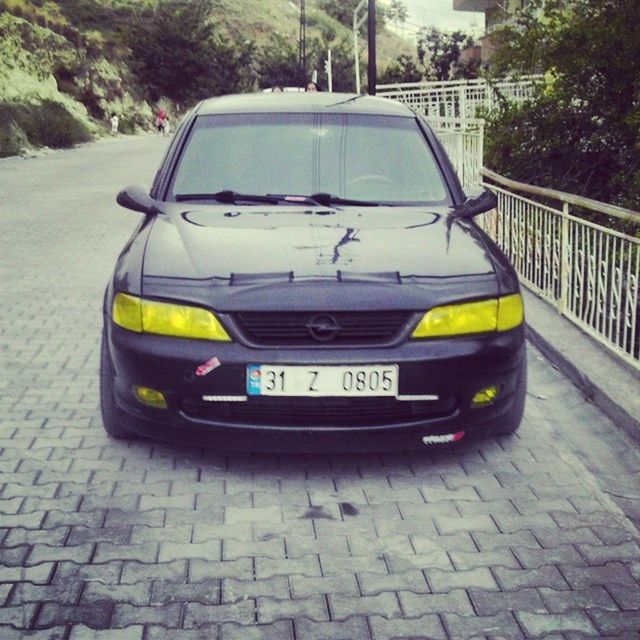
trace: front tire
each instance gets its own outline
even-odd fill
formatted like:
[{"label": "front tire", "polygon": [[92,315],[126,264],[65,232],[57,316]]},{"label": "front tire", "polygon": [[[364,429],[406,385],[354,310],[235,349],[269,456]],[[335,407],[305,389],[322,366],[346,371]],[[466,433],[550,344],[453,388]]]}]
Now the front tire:
[{"label": "front tire", "polygon": [[131,437],[131,432],[125,427],[126,417],[122,411],[118,408],[115,401],[114,386],[114,379],[115,375],[107,345],[107,339],[106,330],[103,329],[101,345],[100,376],[100,400],[102,420],[103,427],[109,436],[115,439],[127,439]]}]

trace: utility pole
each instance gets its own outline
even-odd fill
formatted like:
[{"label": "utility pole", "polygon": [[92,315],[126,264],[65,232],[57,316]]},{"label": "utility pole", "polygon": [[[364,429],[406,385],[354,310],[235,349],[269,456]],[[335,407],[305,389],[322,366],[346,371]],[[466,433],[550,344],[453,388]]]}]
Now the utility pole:
[{"label": "utility pole", "polygon": [[306,72],[306,27],[305,4],[305,0],[300,0],[300,15],[299,38],[299,64],[300,82],[301,86],[306,86],[307,81]]},{"label": "utility pole", "polygon": [[376,7],[375,0],[368,0],[369,9],[368,10],[368,91],[369,95],[375,95],[376,93],[377,74],[376,61]]},{"label": "utility pole", "polygon": [[356,83],[356,93],[361,94],[360,67],[359,51],[358,40],[358,31],[366,19],[366,14],[360,18],[359,15],[360,11],[365,7],[367,0],[361,0],[353,12],[353,26],[354,48]]}]

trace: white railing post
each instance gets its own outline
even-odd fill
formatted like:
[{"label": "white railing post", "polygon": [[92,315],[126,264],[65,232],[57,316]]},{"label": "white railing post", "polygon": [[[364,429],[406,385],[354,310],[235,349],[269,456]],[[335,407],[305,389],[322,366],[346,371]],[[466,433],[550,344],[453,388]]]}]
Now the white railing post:
[{"label": "white railing post", "polygon": [[560,271],[559,275],[560,283],[560,294],[557,306],[559,313],[564,314],[567,310],[569,298],[569,279],[571,271],[570,262],[569,229],[569,202],[563,202],[561,217],[560,259]]}]

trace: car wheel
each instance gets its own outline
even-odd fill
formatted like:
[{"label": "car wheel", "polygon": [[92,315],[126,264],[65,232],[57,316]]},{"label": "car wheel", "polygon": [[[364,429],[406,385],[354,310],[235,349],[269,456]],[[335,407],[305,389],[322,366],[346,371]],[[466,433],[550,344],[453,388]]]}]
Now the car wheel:
[{"label": "car wheel", "polygon": [[101,346],[100,375],[100,400],[102,420],[103,426],[108,435],[116,439],[125,439],[131,437],[131,433],[125,428],[126,417],[116,404],[114,394],[114,374],[113,367],[107,346],[106,331],[103,330]]},{"label": "car wheel", "polygon": [[521,423],[524,411],[527,386],[527,364],[525,356],[516,381],[516,397],[510,410],[505,416],[501,424],[495,427],[494,431],[494,435],[507,435],[515,433],[518,429]]}]

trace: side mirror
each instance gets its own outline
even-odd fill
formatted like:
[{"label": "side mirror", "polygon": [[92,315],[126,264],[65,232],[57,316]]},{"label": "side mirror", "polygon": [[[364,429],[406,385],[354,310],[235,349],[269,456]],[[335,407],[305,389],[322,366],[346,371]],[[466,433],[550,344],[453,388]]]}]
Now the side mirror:
[{"label": "side mirror", "polygon": [[125,188],[118,193],[116,200],[119,205],[132,210],[146,214],[153,214],[158,212],[155,199],[151,198],[143,187],[138,185],[134,185]]},{"label": "side mirror", "polygon": [[457,217],[470,218],[489,211],[497,207],[497,199],[494,193],[487,190],[483,190],[477,195],[473,195],[455,208],[454,213]]}]

